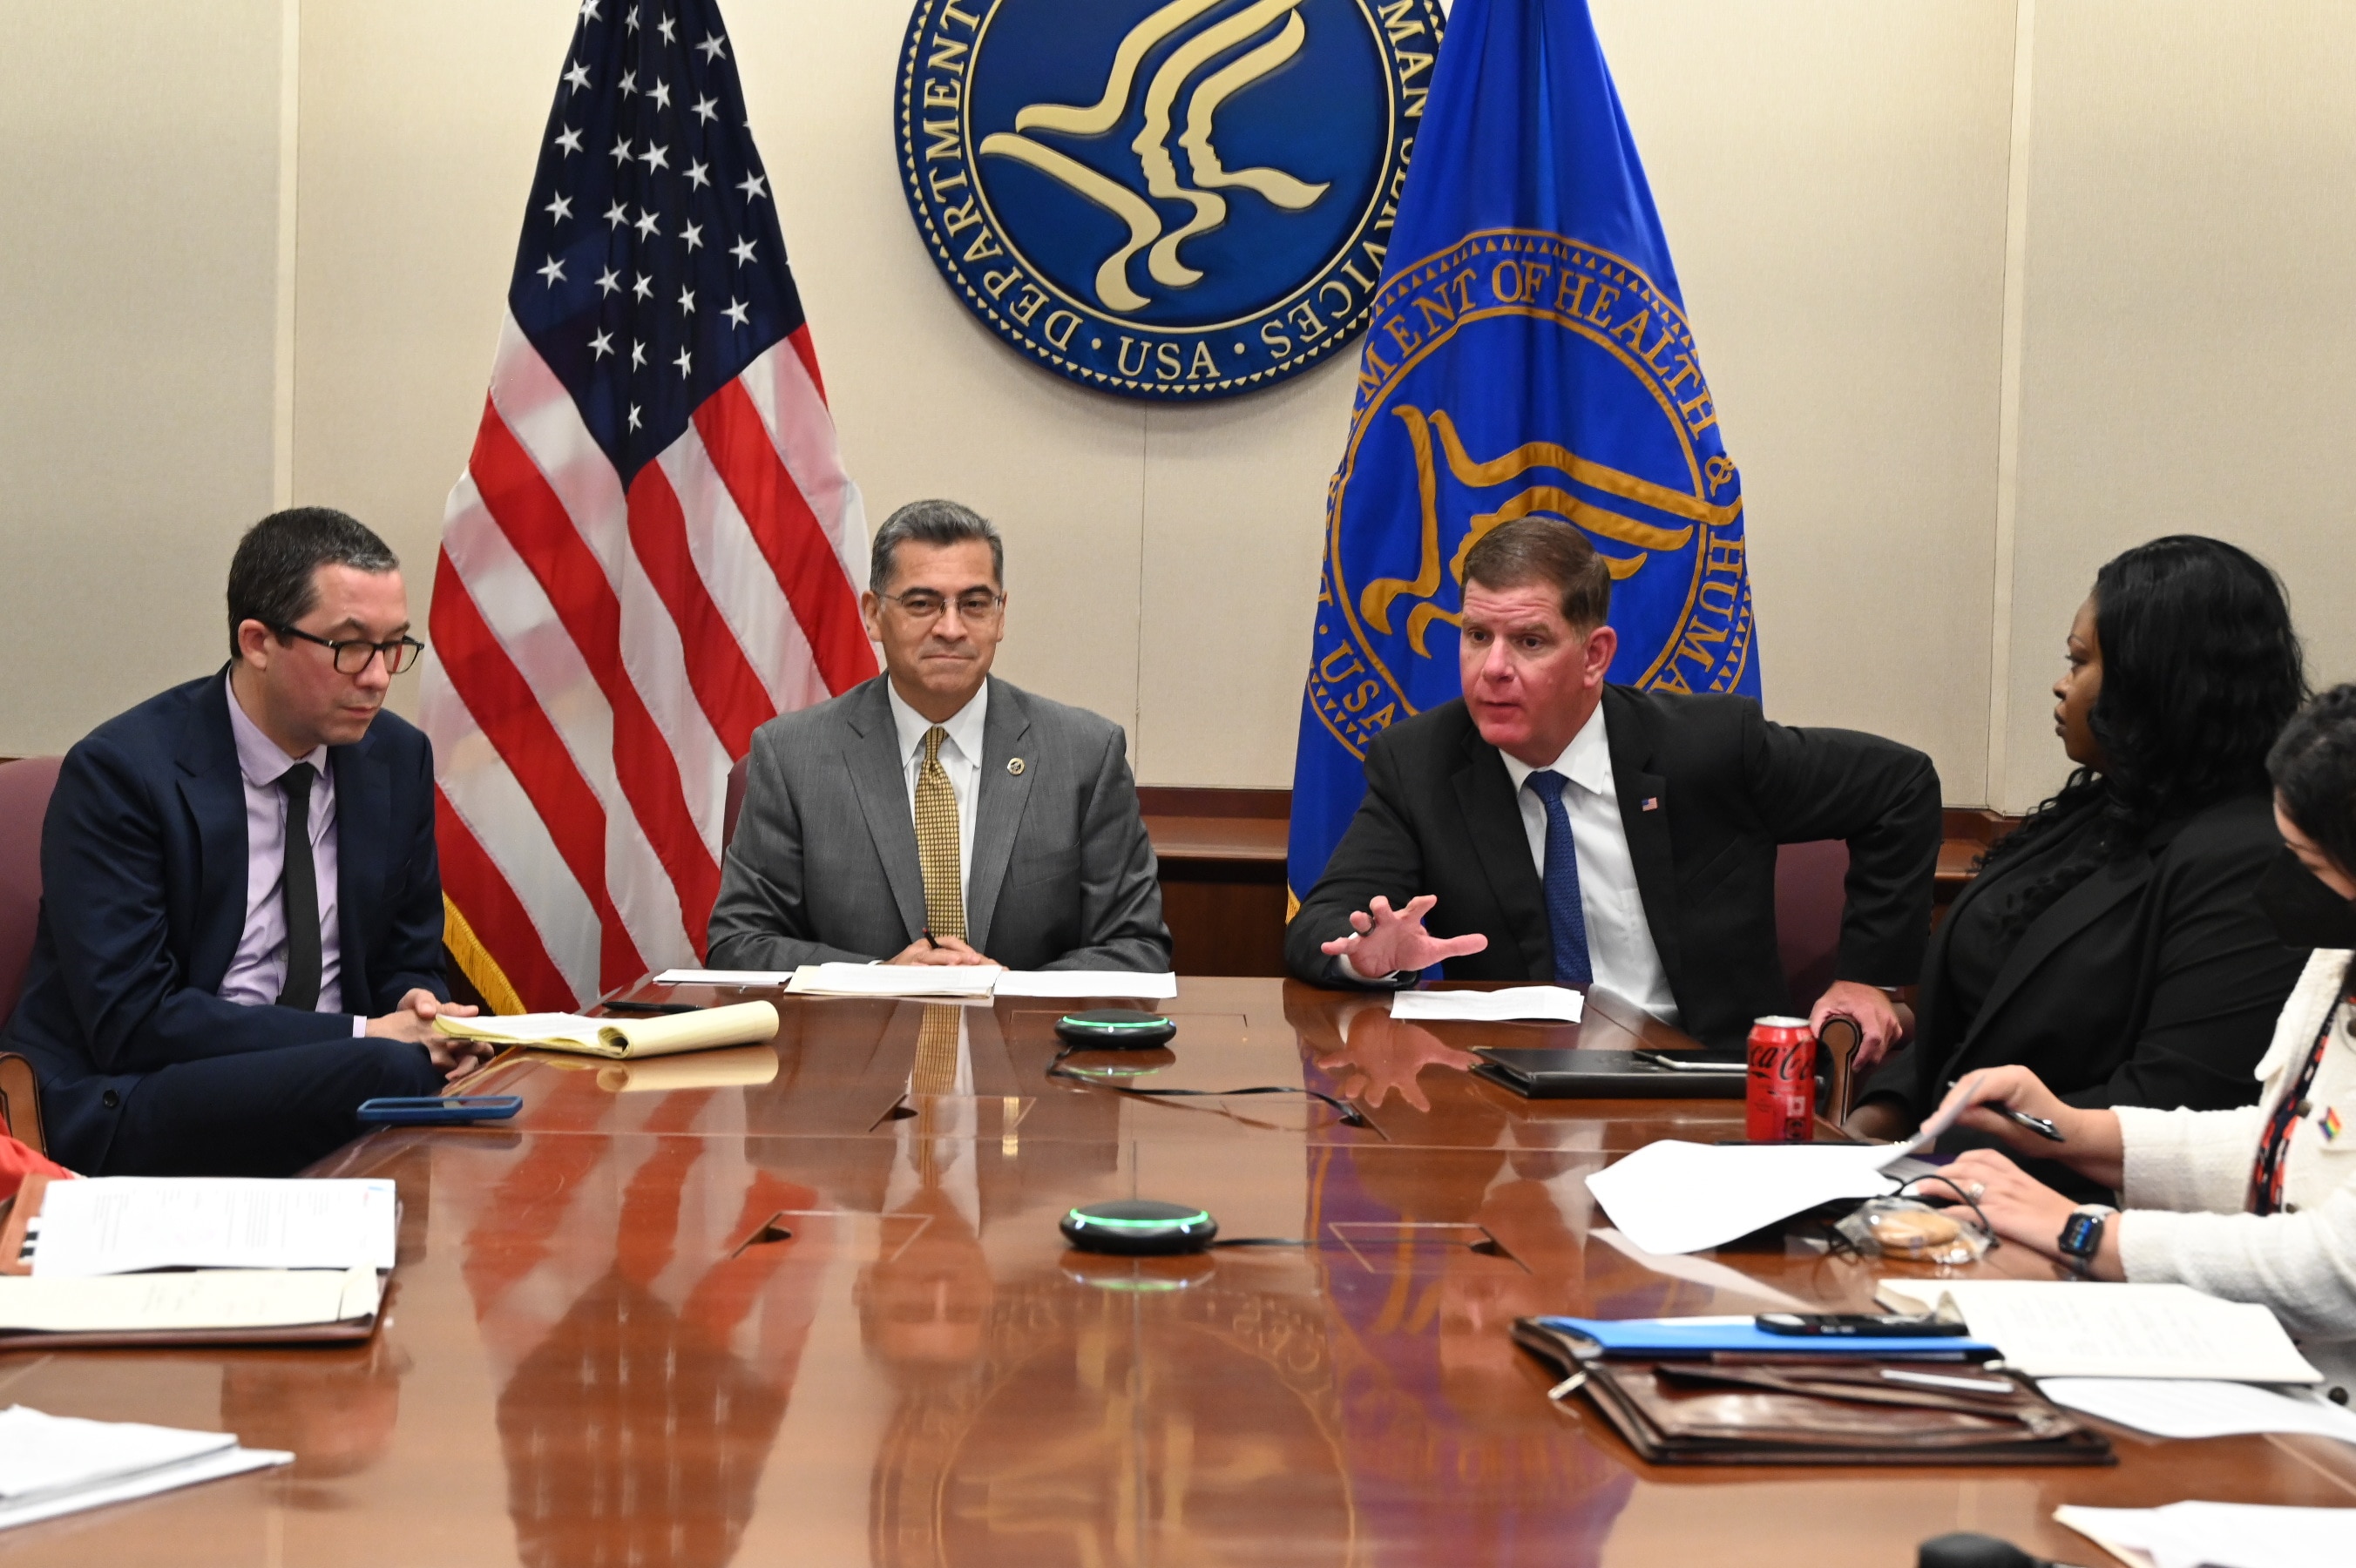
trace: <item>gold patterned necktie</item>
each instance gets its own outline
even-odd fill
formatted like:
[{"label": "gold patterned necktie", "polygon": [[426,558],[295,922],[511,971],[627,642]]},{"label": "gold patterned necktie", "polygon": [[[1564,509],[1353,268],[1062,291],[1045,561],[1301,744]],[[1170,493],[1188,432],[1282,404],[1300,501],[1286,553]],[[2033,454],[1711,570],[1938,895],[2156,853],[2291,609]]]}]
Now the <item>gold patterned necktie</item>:
[{"label": "gold patterned necktie", "polygon": [[914,796],[914,816],[926,900],[928,932],[934,936],[967,937],[960,862],[960,834],[958,803],[938,755],[946,730],[936,724],[925,733],[924,757]]}]

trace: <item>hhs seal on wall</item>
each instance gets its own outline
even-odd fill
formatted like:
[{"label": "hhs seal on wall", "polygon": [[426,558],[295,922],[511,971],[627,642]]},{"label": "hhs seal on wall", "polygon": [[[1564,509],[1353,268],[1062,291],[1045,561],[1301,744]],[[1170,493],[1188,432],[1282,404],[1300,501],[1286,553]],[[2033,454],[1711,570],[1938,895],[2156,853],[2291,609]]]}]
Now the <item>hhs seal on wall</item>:
[{"label": "hhs seal on wall", "polygon": [[1442,23],[1438,0],[917,0],[906,37],[898,94],[898,150],[912,214],[947,282],[983,323],[1042,365],[1087,386],[1129,397],[1205,399],[1260,389],[1334,353],[1367,324]]}]

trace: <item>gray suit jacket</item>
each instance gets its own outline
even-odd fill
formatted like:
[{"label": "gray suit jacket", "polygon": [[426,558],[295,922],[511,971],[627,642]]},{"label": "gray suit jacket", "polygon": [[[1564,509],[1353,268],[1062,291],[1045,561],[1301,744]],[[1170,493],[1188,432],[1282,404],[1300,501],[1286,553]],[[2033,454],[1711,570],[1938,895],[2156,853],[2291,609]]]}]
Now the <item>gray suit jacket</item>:
[{"label": "gray suit jacket", "polygon": [[[926,920],[921,866],[884,675],[829,702],[772,720],[755,732],[742,811],[710,923],[707,964],[717,968],[785,970],[805,964],[889,958],[920,938]],[[1172,967],[1172,943],[1162,918],[1156,860],[1141,821],[1121,729],[1098,715],[1042,699],[991,678],[967,902],[968,942],[979,951],[1013,969],[1098,967],[1158,973]]]}]

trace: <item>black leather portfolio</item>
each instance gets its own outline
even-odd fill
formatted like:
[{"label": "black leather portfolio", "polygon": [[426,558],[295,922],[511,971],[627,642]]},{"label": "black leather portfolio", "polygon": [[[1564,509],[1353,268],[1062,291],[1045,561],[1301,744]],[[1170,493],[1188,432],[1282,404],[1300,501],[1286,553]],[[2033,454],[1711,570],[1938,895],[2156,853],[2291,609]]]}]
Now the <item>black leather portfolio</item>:
[{"label": "black leather portfolio", "polygon": [[1668,1058],[1682,1064],[1670,1067],[1652,1053],[1607,1050],[1490,1049],[1475,1050],[1483,1063],[1472,1072],[1527,1098],[1742,1098],[1746,1093],[1744,1063],[1737,1059],[1691,1051]]}]

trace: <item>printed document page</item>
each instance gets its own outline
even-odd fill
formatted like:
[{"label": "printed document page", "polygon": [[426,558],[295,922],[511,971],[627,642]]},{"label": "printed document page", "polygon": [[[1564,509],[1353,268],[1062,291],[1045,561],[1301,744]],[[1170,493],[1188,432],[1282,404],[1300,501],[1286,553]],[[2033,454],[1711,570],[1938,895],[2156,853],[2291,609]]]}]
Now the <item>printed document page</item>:
[{"label": "printed document page", "polygon": [[1899,1157],[1897,1145],[1706,1146],[1675,1140],[1655,1141],[1584,1179],[1588,1188],[1617,1229],[1639,1248],[1656,1254],[1683,1254],[1717,1246],[1830,1200],[1887,1195],[1898,1186],[1879,1166]]},{"label": "printed document page", "polygon": [[2144,1380],[2122,1378],[2051,1378],[2040,1381],[2040,1391],[2057,1403],[2160,1437],[2185,1439],[2274,1433],[2315,1435],[2356,1444],[2356,1413],[2315,1398],[2292,1396],[2247,1383],[2194,1380]]},{"label": "printed document page", "polygon": [[798,968],[787,988],[793,995],[901,998],[957,997],[988,998],[1003,970],[998,965],[911,965],[830,963]]},{"label": "printed document page", "polygon": [[233,1269],[77,1276],[0,1276],[0,1330],[66,1333],[115,1333],[257,1328],[321,1325],[372,1316],[378,1308],[380,1284],[373,1268],[359,1266],[346,1271]]},{"label": "printed document page", "polygon": [[96,1178],[48,1184],[30,1268],[35,1278],[121,1274],[163,1268],[348,1269],[358,1265],[389,1272],[394,1265],[397,1237],[396,1185],[390,1179],[285,1180],[203,1178]]},{"label": "printed document page", "polygon": [[763,987],[783,987],[791,978],[794,971],[763,971],[674,968],[653,975],[651,983],[660,985],[687,985],[693,984]]},{"label": "printed document page", "polygon": [[1485,992],[1466,990],[1399,991],[1392,997],[1391,1016],[1398,1019],[1418,1021],[1513,1021],[1523,1020],[1578,1022],[1582,1019],[1583,997],[1579,991],[1554,986],[1528,986]]},{"label": "printed document page", "polygon": [[1935,1310],[1950,1300],[1972,1334],[1997,1345],[2008,1363],[2031,1377],[2188,1379],[2269,1383],[2319,1383],[2322,1376],[2299,1353],[2271,1311],[2262,1305],[2227,1302],[2182,1285],[1999,1280],[1883,1279],[1876,1297],[1896,1311]]},{"label": "printed document page", "polygon": [[2204,1501],[2182,1501],[2154,1509],[2110,1509],[2062,1505],[2052,1517],[2126,1562],[2158,1568],[2345,1568],[2351,1540],[2356,1540],[2356,1509],[2305,1508]]},{"label": "printed document page", "polygon": [[1177,976],[1173,973],[1153,973],[1096,969],[1042,971],[1004,970],[995,985],[994,995],[1003,997],[1076,999],[1098,997],[1164,1001],[1177,997]]}]

